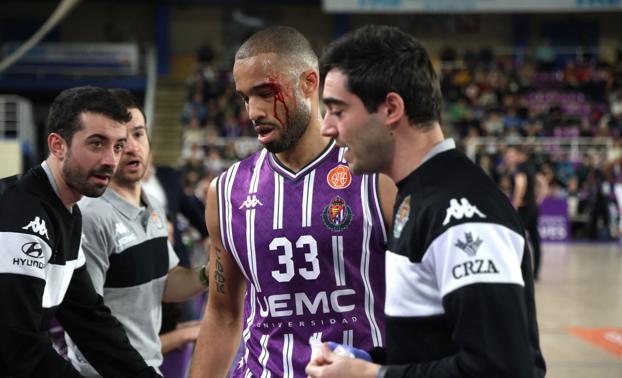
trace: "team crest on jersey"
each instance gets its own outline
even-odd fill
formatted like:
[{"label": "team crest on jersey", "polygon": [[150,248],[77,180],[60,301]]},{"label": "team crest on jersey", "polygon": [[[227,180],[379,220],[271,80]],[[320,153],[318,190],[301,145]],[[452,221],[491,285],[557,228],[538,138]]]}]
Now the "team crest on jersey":
[{"label": "team crest on jersey", "polygon": [[329,205],[324,207],[323,214],[323,219],[325,226],[334,231],[341,231],[345,229],[350,225],[352,217],[352,210],[346,203],[344,199],[339,196],[335,196]]},{"label": "team crest on jersey", "polygon": [[352,181],[352,177],[349,170],[349,167],[345,165],[338,165],[338,166],[330,170],[327,176],[327,181],[330,187],[334,189],[344,189],[348,187]]},{"label": "team crest on jersey", "polygon": [[405,198],[404,198],[398,209],[395,216],[394,225],[393,235],[395,239],[398,239],[402,233],[403,229],[409,218],[410,212],[410,208],[411,196],[409,195]]},{"label": "team crest on jersey", "polygon": [[153,211],[152,210],[151,216],[152,220],[156,225],[158,229],[162,229],[163,227],[163,223],[159,216],[158,216],[157,212]]}]

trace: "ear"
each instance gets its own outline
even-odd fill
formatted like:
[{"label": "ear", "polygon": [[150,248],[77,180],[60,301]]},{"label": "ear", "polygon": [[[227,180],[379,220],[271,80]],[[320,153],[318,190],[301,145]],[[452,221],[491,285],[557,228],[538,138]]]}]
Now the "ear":
[{"label": "ear", "polygon": [[48,147],[50,154],[54,156],[60,160],[64,159],[68,147],[66,142],[59,134],[55,133],[50,133],[48,136]]},{"label": "ear", "polygon": [[301,75],[300,80],[301,90],[306,97],[310,97],[319,87],[319,77],[318,73],[314,70],[305,70]]},{"label": "ear", "polygon": [[405,107],[403,99],[400,95],[395,92],[390,92],[385,96],[384,109],[387,124],[390,126],[390,129],[394,129],[399,123],[405,115]]}]

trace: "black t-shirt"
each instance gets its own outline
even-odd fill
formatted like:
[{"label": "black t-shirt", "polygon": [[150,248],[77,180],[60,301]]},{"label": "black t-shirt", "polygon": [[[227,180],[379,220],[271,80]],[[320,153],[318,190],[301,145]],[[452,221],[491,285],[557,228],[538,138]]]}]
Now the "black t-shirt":
[{"label": "black t-shirt", "polygon": [[537,206],[535,192],[535,182],[536,170],[535,165],[529,160],[524,162],[517,165],[516,174],[521,173],[525,174],[526,178],[526,189],[522,200],[522,204],[519,208],[519,213],[524,212],[531,214],[537,212]]}]

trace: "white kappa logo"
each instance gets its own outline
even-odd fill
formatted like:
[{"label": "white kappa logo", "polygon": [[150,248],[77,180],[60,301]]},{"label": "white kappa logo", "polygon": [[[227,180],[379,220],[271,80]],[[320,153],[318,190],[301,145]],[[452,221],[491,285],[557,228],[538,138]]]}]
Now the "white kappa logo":
[{"label": "white kappa logo", "polygon": [[22,229],[27,230],[29,229],[33,231],[31,232],[37,233],[41,236],[45,236],[49,241],[49,238],[46,226],[45,221],[41,219],[37,216],[34,220],[30,221],[26,226],[22,227]]},{"label": "white kappa logo", "polygon": [[464,217],[471,218],[475,215],[477,215],[482,218],[486,218],[486,215],[481,212],[476,206],[470,204],[466,198],[461,198],[459,204],[457,199],[450,199],[450,205],[446,212],[446,216],[443,223],[443,226],[447,225],[450,221],[452,217],[458,220]]},{"label": "white kappa logo", "polygon": [[251,209],[257,206],[258,205],[263,206],[263,204],[257,199],[255,195],[254,196],[253,194],[251,199],[251,195],[248,195],[246,199],[241,205],[239,209],[245,208],[247,209]]},{"label": "white kappa logo", "polygon": [[122,222],[119,222],[115,224],[115,235],[123,234],[127,234],[129,231],[126,225]]}]

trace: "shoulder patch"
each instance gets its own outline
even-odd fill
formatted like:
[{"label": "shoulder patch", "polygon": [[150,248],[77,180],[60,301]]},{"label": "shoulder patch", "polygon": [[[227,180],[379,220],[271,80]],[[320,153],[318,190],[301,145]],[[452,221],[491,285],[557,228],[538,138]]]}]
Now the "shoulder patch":
[{"label": "shoulder patch", "polygon": [[524,237],[504,225],[484,222],[469,222],[452,226],[436,238],[428,248],[428,252],[434,256],[426,257],[435,263],[438,286],[442,296],[465,286],[478,283],[508,283],[524,286],[521,268],[521,262],[523,258],[525,243]]},{"label": "shoulder patch", "polygon": [[411,204],[410,205],[411,200],[411,196],[409,195],[403,199],[395,215],[394,223],[393,236],[396,240],[400,237],[404,227],[408,220],[409,220]]},{"label": "shoulder patch", "polygon": [[162,229],[164,226],[163,227],[163,222],[160,218],[160,217],[156,211],[152,211],[151,214],[151,219],[155,224],[158,229]]},{"label": "shoulder patch", "polygon": [[476,255],[478,249],[483,242],[478,236],[476,240],[474,240],[471,232],[465,232],[465,241],[460,240],[456,241],[458,242],[454,245],[463,251],[469,256],[471,257]]}]

